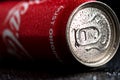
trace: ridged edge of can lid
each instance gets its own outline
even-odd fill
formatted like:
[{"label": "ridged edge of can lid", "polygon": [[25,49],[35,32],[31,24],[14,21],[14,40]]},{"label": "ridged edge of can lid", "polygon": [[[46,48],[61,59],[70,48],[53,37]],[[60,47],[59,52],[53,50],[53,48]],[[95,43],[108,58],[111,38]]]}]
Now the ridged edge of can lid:
[{"label": "ridged edge of can lid", "polygon": [[[120,35],[119,36],[120,26],[119,21],[115,13],[109,6],[102,2],[98,1],[88,1],[90,2],[86,2],[77,7],[73,12],[69,18],[66,29],[66,36],[68,45],[70,50],[73,55],[78,61],[84,65],[91,67],[96,67],[101,66],[105,64],[111,60],[117,51],[118,47],[119,47]],[[74,53],[75,53],[72,49],[70,42],[69,36],[70,32],[69,31],[69,27],[71,23],[71,21],[76,12],[83,8],[85,7],[83,6],[85,6],[88,5],[97,8],[98,5],[100,9],[100,6],[103,10],[103,7],[105,12],[108,16],[109,14],[109,17],[113,23],[113,24],[115,27],[115,38],[114,36],[115,39],[113,44],[112,42],[112,48],[110,48],[110,49],[112,53],[107,53],[110,55],[108,55],[103,59],[99,61],[94,63],[90,63],[82,61],[82,60],[77,57],[76,57]],[[105,10],[106,8],[106,12]]]}]

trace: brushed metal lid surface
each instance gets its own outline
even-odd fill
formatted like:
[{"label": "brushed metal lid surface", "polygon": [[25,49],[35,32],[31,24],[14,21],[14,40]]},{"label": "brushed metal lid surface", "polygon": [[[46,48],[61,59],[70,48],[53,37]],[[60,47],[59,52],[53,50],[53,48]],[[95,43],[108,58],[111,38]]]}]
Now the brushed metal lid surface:
[{"label": "brushed metal lid surface", "polygon": [[71,15],[69,19],[67,24],[66,33],[68,45],[70,49],[71,52],[76,59],[81,63],[87,66],[94,67],[96,67],[101,66],[105,64],[112,59],[116,52],[118,48],[119,44],[119,37],[120,37],[118,32],[120,31],[119,27],[119,22],[117,17],[113,10],[107,5],[101,2],[97,1],[91,1],[93,2],[88,2],[84,3],[76,8]]}]

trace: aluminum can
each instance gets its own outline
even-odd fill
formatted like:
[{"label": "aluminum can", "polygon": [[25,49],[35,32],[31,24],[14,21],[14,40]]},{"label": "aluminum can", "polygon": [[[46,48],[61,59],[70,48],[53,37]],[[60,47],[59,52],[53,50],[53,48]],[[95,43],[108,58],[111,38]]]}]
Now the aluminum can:
[{"label": "aluminum can", "polygon": [[81,63],[87,66],[94,67],[100,66],[105,64],[106,63],[113,57],[117,50],[119,43],[119,22],[115,14],[112,9],[105,4],[101,2],[90,0],[40,0],[37,0],[33,1],[17,1],[1,2],[0,5],[0,38],[0,57],[2,58],[7,57],[11,57],[16,58],[21,60],[28,59],[35,59],[53,61],[59,60],[57,61],[65,63],[63,62],[73,63],[76,61]]}]

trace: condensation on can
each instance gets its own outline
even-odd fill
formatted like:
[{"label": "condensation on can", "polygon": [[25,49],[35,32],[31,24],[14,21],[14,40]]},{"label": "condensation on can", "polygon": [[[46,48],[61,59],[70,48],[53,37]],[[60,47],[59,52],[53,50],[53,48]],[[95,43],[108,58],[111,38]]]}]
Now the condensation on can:
[{"label": "condensation on can", "polygon": [[[0,43],[1,41],[0,48],[0,57],[13,57],[17,58],[21,60],[28,59],[33,59],[33,60],[37,59],[43,61],[49,61],[53,62],[58,60],[63,62],[72,63],[79,62],[87,66],[95,67],[103,65],[109,61],[114,55],[118,47],[119,41],[119,22],[114,12],[107,5],[97,1],[91,0],[59,0],[37,0],[33,1],[17,1],[1,2],[0,5],[0,18]],[[74,16],[75,17],[77,18],[73,20]],[[101,27],[106,26],[103,28]]]}]

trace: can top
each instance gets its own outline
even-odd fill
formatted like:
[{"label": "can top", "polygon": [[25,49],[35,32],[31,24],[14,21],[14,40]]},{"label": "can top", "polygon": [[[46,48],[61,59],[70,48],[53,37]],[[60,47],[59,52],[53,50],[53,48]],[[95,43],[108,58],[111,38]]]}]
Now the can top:
[{"label": "can top", "polygon": [[70,49],[71,52],[76,59],[81,63],[87,66],[92,67],[96,67],[101,66],[105,64],[112,59],[116,52],[118,48],[119,44],[120,34],[119,36],[120,27],[118,19],[116,15],[112,9],[107,5],[101,2],[97,1],[89,1],[91,2],[86,2],[76,8],[72,13],[69,19],[67,24],[66,33],[68,45]]}]

